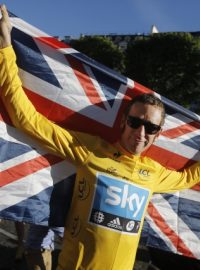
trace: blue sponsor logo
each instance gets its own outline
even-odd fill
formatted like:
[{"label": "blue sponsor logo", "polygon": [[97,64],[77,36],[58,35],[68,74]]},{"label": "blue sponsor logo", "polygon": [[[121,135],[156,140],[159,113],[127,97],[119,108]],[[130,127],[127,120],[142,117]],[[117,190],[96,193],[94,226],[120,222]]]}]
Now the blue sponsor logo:
[{"label": "blue sponsor logo", "polygon": [[147,202],[149,194],[149,190],[145,189],[125,180],[115,178],[105,175],[101,174],[97,174],[97,181],[92,210],[98,211],[120,217],[130,220],[141,221]]}]

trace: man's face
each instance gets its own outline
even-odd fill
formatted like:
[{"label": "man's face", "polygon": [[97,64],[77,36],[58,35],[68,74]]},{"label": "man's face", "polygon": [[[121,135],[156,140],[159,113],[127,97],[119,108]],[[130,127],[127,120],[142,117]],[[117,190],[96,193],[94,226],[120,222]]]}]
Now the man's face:
[{"label": "man's face", "polygon": [[149,148],[151,146],[155,139],[160,134],[161,130],[159,130],[159,125],[160,127],[162,117],[162,113],[161,108],[151,105],[138,102],[133,104],[126,118],[124,117],[121,124],[122,130],[120,141],[121,146],[129,153],[138,155]]}]

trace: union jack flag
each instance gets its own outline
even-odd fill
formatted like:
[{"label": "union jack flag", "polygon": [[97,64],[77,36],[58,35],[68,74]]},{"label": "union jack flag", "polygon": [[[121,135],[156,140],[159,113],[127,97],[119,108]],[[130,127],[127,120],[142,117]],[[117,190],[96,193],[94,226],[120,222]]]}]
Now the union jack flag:
[{"label": "union jack flag", "polygon": [[[121,75],[98,63],[63,43],[32,26],[10,13],[13,28],[12,33],[12,43],[17,56],[17,62],[24,90],[35,106],[37,110],[54,122],[66,128],[97,134],[110,141],[115,141],[118,137],[120,118],[128,100],[138,94],[153,91]],[[29,138],[13,127],[1,102],[0,127],[0,160],[1,164],[0,171],[0,217],[3,218],[45,225],[50,224],[62,226],[67,210],[63,205],[69,206],[74,180],[75,168],[67,162],[44,151]],[[144,227],[144,234],[147,244],[177,253],[200,259],[200,222],[198,222],[200,205],[199,185],[190,190],[178,192],[174,195],[168,194],[162,195],[156,194],[151,201],[146,218],[147,222]],[[200,117],[167,99],[160,97],[166,105],[167,115],[164,130],[159,138],[146,154],[169,168],[180,169],[194,162],[199,159]]]}]

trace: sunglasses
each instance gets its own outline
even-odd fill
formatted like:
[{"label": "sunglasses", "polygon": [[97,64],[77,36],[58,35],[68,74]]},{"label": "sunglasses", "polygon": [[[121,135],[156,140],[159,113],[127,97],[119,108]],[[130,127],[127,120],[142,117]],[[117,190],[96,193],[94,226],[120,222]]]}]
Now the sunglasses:
[{"label": "sunglasses", "polygon": [[129,115],[127,118],[127,122],[128,126],[134,129],[136,129],[142,126],[146,127],[145,128],[145,132],[148,134],[152,135],[157,133],[161,130],[161,126],[157,125],[143,119],[137,117],[131,116]]}]

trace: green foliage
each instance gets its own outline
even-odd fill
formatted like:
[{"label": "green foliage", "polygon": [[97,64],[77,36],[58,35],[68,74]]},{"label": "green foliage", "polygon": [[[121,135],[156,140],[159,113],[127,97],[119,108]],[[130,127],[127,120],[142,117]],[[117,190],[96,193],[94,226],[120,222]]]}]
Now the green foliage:
[{"label": "green foliage", "polygon": [[159,33],[136,40],[128,46],[126,54],[126,75],[134,80],[173,100],[182,105],[187,106],[195,99],[200,98],[200,40],[191,36],[189,33]]},{"label": "green foliage", "polygon": [[109,39],[105,37],[95,36],[86,36],[76,40],[71,41],[71,46],[77,50],[85,54],[89,57],[97,61],[114,70],[122,73],[124,70],[124,55],[120,48],[113,44],[113,42]]}]

